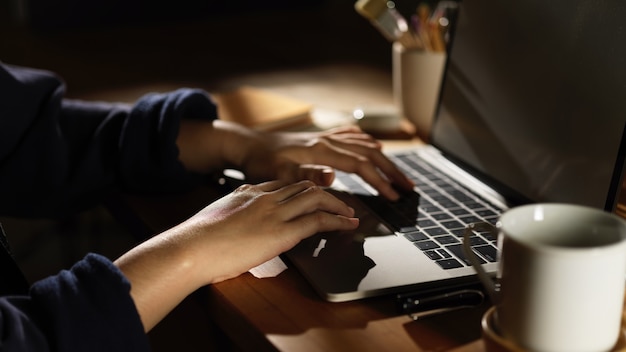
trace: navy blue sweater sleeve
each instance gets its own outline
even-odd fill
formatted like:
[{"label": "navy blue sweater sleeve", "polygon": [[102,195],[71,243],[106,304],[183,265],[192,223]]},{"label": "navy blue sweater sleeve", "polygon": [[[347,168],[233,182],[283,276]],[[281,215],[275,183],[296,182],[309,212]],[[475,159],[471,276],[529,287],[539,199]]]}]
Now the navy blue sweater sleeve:
[{"label": "navy blue sweater sleeve", "polygon": [[29,295],[0,298],[0,351],[62,351],[66,352],[79,351],[129,351],[138,352],[150,350],[149,343],[130,293],[130,284],[118,269],[107,258],[94,254],[88,254],[83,260],[74,265],[71,269],[37,282],[31,288]]},{"label": "navy blue sweater sleeve", "polygon": [[0,200],[0,213],[4,215],[31,216],[54,216],[81,210],[98,202],[113,188],[132,193],[176,192],[188,189],[199,180],[198,176],[187,172],[178,159],[178,150],[175,143],[180,119],[185,118],[212,120],[217,118],[217,108],[206,92],[194,89],[182,89],[164,94],[152,94],[144,96],[133,106],[119,104],[88,102],[64,99],[65,89],[62,79],[49,72],[13,66],[0,63]]}]

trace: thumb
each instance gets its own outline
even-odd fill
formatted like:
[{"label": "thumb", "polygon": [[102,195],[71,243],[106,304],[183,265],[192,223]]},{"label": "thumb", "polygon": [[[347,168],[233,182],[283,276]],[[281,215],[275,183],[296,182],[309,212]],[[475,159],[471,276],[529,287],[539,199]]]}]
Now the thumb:
[{"label": "thumb", "polygon": [[313,164],[298,164],[289,162],[281,165],[278,174],[279,179],[286,180],[286,181],[295,182],[303,180],[309,180],[320,186],[330,186],[335,178],[335,172],[331,167]]},{"label": "thumb", "polygon": [[333,169],[327,166],[319,165],[307,164],[303,164],[305,165],[300,165],[299,170],[300,178],[309,180],[320,186],[330,186],[333,182],[335,177],[335,173]]}]

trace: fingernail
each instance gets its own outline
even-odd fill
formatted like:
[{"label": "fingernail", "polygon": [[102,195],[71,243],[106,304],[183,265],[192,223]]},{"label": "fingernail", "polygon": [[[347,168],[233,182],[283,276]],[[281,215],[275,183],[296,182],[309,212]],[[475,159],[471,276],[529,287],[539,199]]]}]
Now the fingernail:
[{"label": "fingernail", "polygon": [[326,186],[330,186],[334,180],[335,174],[333,169],[328,168],[324,168],[322,171],[321,177],[322,181],[322,184]]}]

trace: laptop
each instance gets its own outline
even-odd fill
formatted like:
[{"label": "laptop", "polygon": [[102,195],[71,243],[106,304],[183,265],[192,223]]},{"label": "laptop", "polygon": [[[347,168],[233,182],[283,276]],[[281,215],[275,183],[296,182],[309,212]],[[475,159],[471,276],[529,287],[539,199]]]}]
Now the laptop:
[{"label": "laptop", "polygon": [[[621,24],[626,16],[626,3],[609,0],[532,0],[497,2],[486,0],[464,0],[460,5],[429,145],[391,152],[387,155],[417,183],[416,189],[397,202],[387,202],[355,175],[339,173],[330,191],[355,208],[362,224],[356,231],[339,233],[320,233],[304,240],[285,255],[324,300],[337,302],[412,291],[416,292],[461,287],[478,283],[475,273],[461,250],[462,234],[468,223],[483,221],[495,224],[501,213],[514,206],[535,202],[568,202],[614,211],[625,162],[626,94],[626,27]],[[498,258],[496,240],[489,231],[472,235],[472,247],[488,273],[496,273]]]}]

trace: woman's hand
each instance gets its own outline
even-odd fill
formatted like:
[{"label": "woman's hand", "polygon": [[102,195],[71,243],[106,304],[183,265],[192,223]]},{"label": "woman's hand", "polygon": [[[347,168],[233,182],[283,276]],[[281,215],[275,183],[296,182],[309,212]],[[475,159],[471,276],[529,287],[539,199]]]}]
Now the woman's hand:
[{"label": "woman's hand", "polygon": [[[248,157],[244,159],[243,169],[247,176],[260,179],[275,177],[280,179],[292,181],[304,179],[309,179],[322,186],[328,186],[332,183],[334,176],[333,168],[347,172],[356,173],[388,199],[396,200],[399,195],[392,185],[404,190],[411,190],[414,185],[382,152],[381,144],[371,136],[363,132],[356,125],[338,128],[323,132],[302,132],[272,133],[261,136],[266,148],[259,147],[249,151]],[[273,168],[267,167],[274,164]]]},{"label": "woman's hand", "polygon": [[[358,219],[354,218],[354,210],[310,181],[302,181],[295,183],[287,183],[283,181],[270,181],[256,185],[244,185],[203,209],[183,225],[183,229],[195,232],[199,230],[209,246],[199,246],[203,242],[200,238],[192,247],[199,251],[198,258],[206,258],[207,250],[215,251],[216,242],[220,243],[219,255],[228,259],[217,262],[214,257],[209,259],[216,273],[203,279],[208,282],[217,282],[234,277],[290,249],[303,239],[318,232],[355,229],[358,225]],[[206,277],[207,269],[201,269],[201,274]]]},{"label": "woman's hand", "polygon": [[208,206],[181,224],[148,240],[119,258],[115,263],[131,282],[131,293],[147,332],[184,298],[199,287],[234,277],[290,249],[303,239],[318,232],[355,229],[359,223],[354,217],[354,210],[310,181],[291,183],[280,181],[272,181],[256,185],[244,185]]},{"label": "woman's hand", "polygon": [[323,132],[306,132],[260,133],[236,124],[218,120],[210,124],[197,121],[183,121],[179,139],[180,159],[191,170],[202,172],[228,167],[236,168],[243,172],[249,182],[256,182],[272,179],[279,179],[292,182],[308,179],[322,186],[329,186],[334,178],[334,169],[358,174],[388,199],[396,200],[399,196],[393,186],[406,190],[412,190],[413,184],[383,153],[379,142],[355,126],[345,127]]}]

